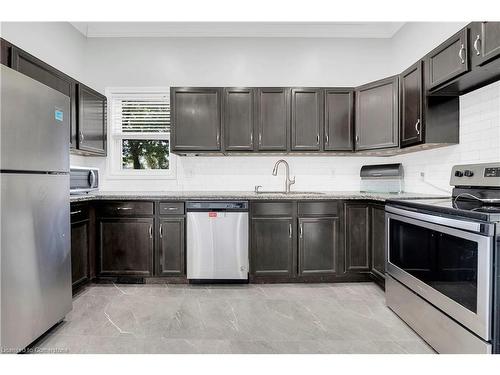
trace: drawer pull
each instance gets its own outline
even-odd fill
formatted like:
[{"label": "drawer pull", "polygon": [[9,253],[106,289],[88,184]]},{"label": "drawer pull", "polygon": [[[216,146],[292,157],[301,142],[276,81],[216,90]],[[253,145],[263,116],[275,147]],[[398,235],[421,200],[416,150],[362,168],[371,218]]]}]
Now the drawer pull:
[{"label": "drawer pull", "polygon": [[117,210],[125,210],[123,211],[128,210],[132,210],[132,208],[130,207],[117,207]]},{"label": "drawer pull", "polygon": [[77,214],[82,212],[82,210],[77,210],[75,211],[71,211],[70,214],[72,215]]},{"label": "drawer pull", "polygon": [[167,210],[172,211],[177,211],[178,209],[178,207],[168,207]]}]

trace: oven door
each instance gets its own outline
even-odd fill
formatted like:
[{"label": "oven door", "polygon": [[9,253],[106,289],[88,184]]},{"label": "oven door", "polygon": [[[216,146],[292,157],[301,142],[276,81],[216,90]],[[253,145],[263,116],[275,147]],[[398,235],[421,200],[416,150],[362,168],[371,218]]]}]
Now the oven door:
[{"label": "oven door", "polygon": [[476,228],[480,228],[485,225],[469,221],[444,218],[439,216],[418,213],[388,206],[386,210],[387,272],[403,284],[486,341],[490,340],[491,332],[490,328],[492,280],[492,259],[493,236],[467,231]]}]

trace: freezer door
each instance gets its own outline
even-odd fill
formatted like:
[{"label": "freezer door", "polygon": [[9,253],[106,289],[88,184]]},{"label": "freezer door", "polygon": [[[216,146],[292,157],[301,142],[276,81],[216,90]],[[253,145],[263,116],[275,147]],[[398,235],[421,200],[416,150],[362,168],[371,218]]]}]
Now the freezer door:
[{"label": "freezer door", "polygon": [[1,89],[1,118],[0,127],[1,149],[1,170],[32,171],[48,171],[69,172],[70,102],[69,97],[22,74],[2,65],[0,81]]},{"label": "freezer door", "polygon": [[3,351],[20,351],[64,317],[72,308],[70,245],[69,182],[69,175],[25,174],[1,173],[1,180],[1,333],[0,346]]},{"label": "freezer door", "polygon": [[188,212],[187,217],[187,279],[224,280],[243,280],[248,278],[248,212]]}]

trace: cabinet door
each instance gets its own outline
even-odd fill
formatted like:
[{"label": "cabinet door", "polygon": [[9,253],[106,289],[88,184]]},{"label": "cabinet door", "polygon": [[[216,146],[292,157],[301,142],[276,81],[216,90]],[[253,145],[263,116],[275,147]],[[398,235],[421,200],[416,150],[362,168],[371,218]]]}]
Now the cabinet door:
[{"label": "cabinet door", "polygon": [[294,234],[292,218],[280,218],[254,217],[252,220],[252,235],[251,271],[254,276],[293,276],[293,238]]},{"label": "cabinet door", "polygon": [[320,218],[299,218],[299,236],[298,259],[298,272],[300,276],[323,274],[335,274],[336,266],[336,255],[338,240],[338,223],[339,221],[337,217],[324,217]]},{"label": "cabinet door", "polygon": [[324,151],[353,151],[354,132],[353,121],[354,123],[353,108],[354,93],[351,90],[343,91],[328,89],[325,92],[324,136]]},{"label": "cabinet door", "polygon": [[99,274],[103,276],[126,275],[149,276],[152,274],[153,227],[153,218],[103,218],[99,220],[99,230],[100,238],[99,255],[100,259],[99,266]]},{"label": "cabinet door", "polygon": [[385,222],[385,211],[384,206],[378,205],[371,206],[371,243],[372,263],[371,267],[373,272],[379,276],[384,278],[385,276],[386,254],[385,249],[385,237],[386,233]]},{"label": "cabinet door", "polygon": [[403,147],[417,144],[423,141],[424,120],[423,117],[423,91],[422,61],[419,61],[401,74],[400,81],[401,111],[401,146]]},{"label": "cabinet door", "polygon": [[95,91],[79,83],[78,86],[78,149],[97,155],[106,156],[106,106],[107,104],[106,97]]},{"label": "cabinet door", "polygon": [[356,92],[356,142],[355,146],[356,150],[367,150],[393,147],[397,147],[399,142],[398,136],[399,132],[398,81],[398,77],[395,76],[359,87]]},{"label": "cabinet door", "polygon": [[369,215],[370,213],[368,205],[360,203],[347,203],[345,206],[345,244],[346,248],[345,259],[345,263],[346,271],[350,272],[369,271],[370,267],[370,255],[369,232],[370,228]]},{"label": "cabinet door", "polygon": [[466,27],[439,46],[427,55],[429,70],[428,89],[431,90],[467,72],[469,69],[467,28]]},{"label": "cabinet door", "polygon": [[221,151],[221,145],[220,139],[221,131],[221,90],[218,88],[171,88],[172,117],[172,126],[171,130],[172,148],[175,151]]},{"label": "cabinet door", "polygon": [[289,148],[289,136],[288,138],[290,124],[289,113],[289,99],[290,91],[286,88],[259,88],[257,91],[257,113],[258,145],[258,150],[265,151],[287,151]]},{"label": "cabinet door", "polygon": [[89,220],[83,220],[71,224],[71,254],[72,276],[72,284],[74,288],[89,280]]},{"label": "cabinet door", "polygon": [[164,275],[173,276],[181,276],[185,274],[185,268],[184,264],[185,254],[185,221],[184,217],[172,217],[168,218],[161,218],[159,221],[159,229],[158,233],[159,239],[158,266],[158,274],[164,276]]},{"label": "cabinet door", "polygon": [[254,120],[254,93],[252,88],[224,88],[224,104],[223,108],[224,118],[224,149],[228,151],[251,151],[254,149],[253,144]]},{"label": "cabinet door", "polygon": [[496,57],[500,56],[500,22],[473,22],[471,30],[471,40],[472,44],[471,53],[471,60],[475,66],[480,66],[485,64]]},{"label": "cabinet door", "polygon": [[323,120],[323,94],[321,89],[295,88],[291,90],[291,109],[292,113],[291,118],[291,150],[296,151],[320,151],[320,143]]},{"label": "cabinet door", "polygon": [[77,84],[75,80],[35,57],[14,46],[11,46],[11,58],[12,68],[70,97],[70,137],[69,141],[72,148],[77,148],[76,136],[77,120],[76,114],[77,98],[76,86]]}]

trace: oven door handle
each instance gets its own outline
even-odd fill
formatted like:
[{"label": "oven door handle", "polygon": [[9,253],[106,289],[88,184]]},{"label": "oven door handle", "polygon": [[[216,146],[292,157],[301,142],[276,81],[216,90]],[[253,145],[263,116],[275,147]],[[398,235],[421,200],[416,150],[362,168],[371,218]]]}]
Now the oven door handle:
[{"label": "oven door handle", "polygon": [[494,232],[493,224],[487,223],[481,223],[472,221],[455,219],[451,218],[417,212],[411,210],[398,208],[388,205],[385,209],[387,212],[414,219],[436,224],[473,232],[480,233],[485,235],[492,236]]}]

